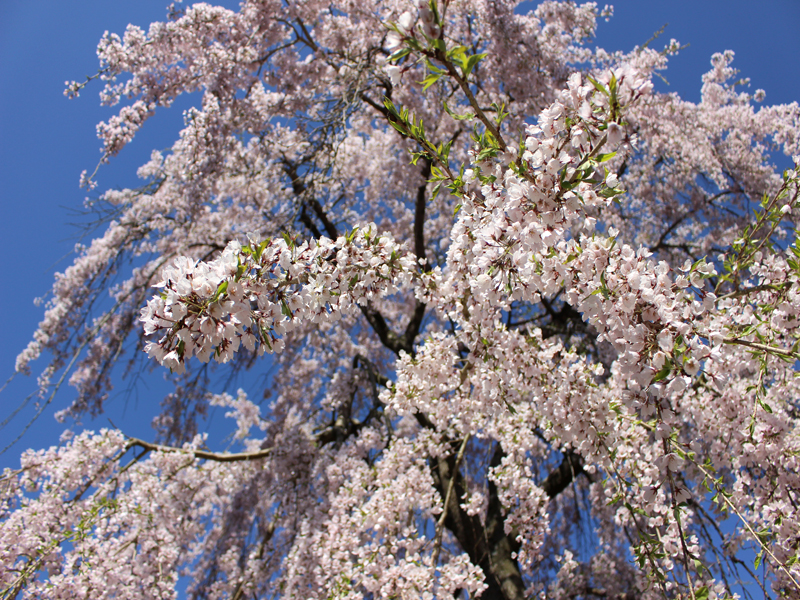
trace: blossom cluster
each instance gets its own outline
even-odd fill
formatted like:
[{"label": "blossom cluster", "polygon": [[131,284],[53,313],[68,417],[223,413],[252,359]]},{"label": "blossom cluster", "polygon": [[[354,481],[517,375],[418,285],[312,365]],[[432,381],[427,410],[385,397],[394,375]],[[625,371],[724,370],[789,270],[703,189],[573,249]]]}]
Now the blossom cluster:
[{"label": "blossom cluster", "polygon": [[319,324],[338,321],[342,315],[380,296],[390,294],[409,284],[415,272],[415,259],[393,240],[391,234],[379,234],[372,223],[334,241],[324,238],[296,244],[292,239],[278,239],[244,246],[232,241],[218,258],[208,263],[197,263],[183,256],[163,270],[163,281],[155,285],[164,288],[163,293],[149,301],[140,316],[146,334],[164,333],[158,341],[148,343],[145,349],[149,355],[175,372],[183,372],[184,362],[193,356],[206,363],[212,356],[220,363],[228,362],[241,345],[253,352],[280,352],[284,345],[280,336],[292,331],[301,320]]}]

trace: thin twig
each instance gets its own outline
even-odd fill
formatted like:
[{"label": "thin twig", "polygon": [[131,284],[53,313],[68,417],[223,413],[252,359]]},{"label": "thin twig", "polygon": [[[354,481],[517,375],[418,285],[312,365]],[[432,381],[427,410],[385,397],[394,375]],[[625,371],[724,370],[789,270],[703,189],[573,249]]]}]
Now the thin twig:
[{"label": "thin twig", "polygon": [[716,300],[718,301],[733,298],[738,298],[752,293],[756,293],[764,291],[781,291],[780,286],[771,284],[765,284],[761,285],[758,285],[742,289],[720,296]]},{"label": "thin twig", "polygon": [[448,73],[457,83],[467,98],[476,115],[486,128],[490,132],[497,142],[501,151],[505,152],[507,148],[506,144],[499,130],[488,118],[480,107],[466,80],[460,76],[452,62],[447,58],[445,54],[437,50],[434,57],[445,65]]},{"label": "thin twig", "polygon": [[741,345],[766,352],[772,354],[795,360],[800,360],[800,353],[790,351],[777,347],[745,340],[732,338],[727,338],[722,341],[727,344],[736,345]]}]

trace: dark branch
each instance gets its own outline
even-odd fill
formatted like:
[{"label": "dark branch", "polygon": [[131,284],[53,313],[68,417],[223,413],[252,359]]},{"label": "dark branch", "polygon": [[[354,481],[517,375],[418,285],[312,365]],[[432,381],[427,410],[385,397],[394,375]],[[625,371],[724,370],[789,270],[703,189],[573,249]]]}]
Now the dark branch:
[{"label": "dark branch", "polygon": [[396,354],[399,354],[404,348],[400,337],[395,334],[389,327],[386,321],[380,312],[376,310],[370,305],[360,305],[361,312],[365,317],[372,328],[378,336],[382,344]]},{"label": "dark branch", "polygon": [[[415,208],[414,235],[415,253],[418,259],[425,260],[426,258],[425,240],[424,233],[427,198],[427,182],[431,175],[431,169],[432,165],[430,159],[423,157],[423,168],[421,173],[424,183],[418,187]],[[422,268],[427,271],[431,269],[426,263]]]},{"label": "dark branch", "polygon": [[[509,534],[505,532],[505,522],[502,505],[499,498],[496,485],[489,477],[488,484],[489,498],[487,510],[486,527],[486,535],[489,545],[492,575],[501,594],[496,597],[511,600],[523,600],[525,587],[521,575],[518,563],[514,557],[519,550],[520,546],[513,533]],[[491,467],[499,467],[505,454],[499,442],[495,448],[490,464]]]},{"label": "dark branch", "polygon": [[554,498],[567,488],[579,474],[588,475],[584,470],[582,460],[580,456],[571,452],[566,452],[560,464],[555,470],[550,473],[541,486],[550,499]]},{"label": "dark branch", "polygon": [[321,237],[320,231],[313,222],[310,216],[306,210],[307,205],[321,222],[328,236],[335,241],[338,237],[338,231],[336,227],[328,218],[322,206],[317,199],[310,195],[308,187],[303,181],[298,172],[298,165],[285,158],[282,161],[286,173],[290,178],[294,194],[303,202],[299,219],[311,232],[317,238]]},{"label": "dark branch", "polygon": [[337,239],[339,234],[336,227],[328,218],[322,206],[315,198],[311,198],[308,202],[314,212],[322,223],[328,236],[333,240]]},{"label": "dark branch", "polygon": [[321,233],[311,218],[308,214],[306,210],[306,206],[304,205],[301,210],[299,219],[309,230],[313,236],[317,239],[322,238]]},{"label": "dark branch", "polygon": [[[424,180],[423,184],[418,187],[415,209],[414,233],[415,253],[418,259],[424,261],[421,267],[424,271],[430,271],[430,266],[427,262],[424,231],[427,199],[427,181],[430,177],[432,165],[430,159],[424,158],[423,169],[421,174]],[[403,349],[413,356],[413,349],[414,341],[419,333],[424,318],[426,307],[425,303],[416,300],[414,312],[401,339]]]},{"label": "dark branch", "polygon": [[[504,518],[496,487],[490,480],[489,489],[490,496],[485,528],[478,515],[471,516],[460,506],[468,491],[464,476],[456,468],[457,455],[455,449],[446,457],[431,459],[431,466],[435,487],[443,499],[447,497],[447,492],[452,485],[453,490],[449,497],[445,522],[445,526],[454,536],[473,562],[483,570],[488,588],[481,597],[484,600],[524,600],[524,585],[517,562],[512,556],[519,548],[518,543],[505,532]],[[491,465],[499,464],[503,457],[502,450],[498,444]]]}]

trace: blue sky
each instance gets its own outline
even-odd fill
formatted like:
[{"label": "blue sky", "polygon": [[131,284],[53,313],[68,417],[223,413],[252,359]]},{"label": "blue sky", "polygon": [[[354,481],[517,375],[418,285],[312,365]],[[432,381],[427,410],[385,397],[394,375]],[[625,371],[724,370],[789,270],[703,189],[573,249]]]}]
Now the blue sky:
[{"label": "blue sky", "polygon": [[[100,143],[95,134],[96,123],[109,117],[112,111],[98,105],[99,85],[90,86],[79,99],[70,101],[63,96],[64,80],[78,80],[97,71],[96,44],[105,30],[121,33],[129,22],[146,28],[152,21],[165,19],[167,0],[0,0],[0,212],[0,233],[7,259],[0,262],[1,295],[0,304],[4,337],[0,350],[0,380],[12,374],[16,354],[24,348],[42,315],[42,309],[33,305],[33,299],[48,292],[55,273],[70,265],[72,251],[81,231],[72,224],[87,220],[78,213],[86,193],[77,186],[81,170],[93,170],[100,156]],[[708,70],[711,53],[731,48],[737,54],[733,65],[752,80],[752,90],[763,88],[767,93],[766,103],[784,103],[800,100],[800,71],[796,65],[800,52],[800,0],[726,1],[695,0],[633,1],[615,2],[616,13],[609,23],[601,21],[596,44],[610,50],[629,50],[669,22],[658,48],[673,37],[690,46],[673,59],[665,75],[672,89],[688,100],[699,101],[700,75]],[[137,185],[134,170],[148,158],[151,149],[168,147],[178,133],[186,101],[158,114],[117,158],[99,171],[100,189]],[[0,458],[0,468],[17,464],[19,452],[30,447],[40,448],[56,443],[65,426],[54,422],[53,413],[69,404],[72,391],[65,388],[16,447]],[[152,438],[147,425],[156,412],[160,399],[144,390],[137,396],[111,406],[110,417],[128,433]],[[0,395],[0,422],[10,413],[35,386],[34,378],[17,377]],[[0,433],[0,450],[11,441],[33,412],[30,406]],[[93,429],[108,426],[107,418],[83,424]]]}]

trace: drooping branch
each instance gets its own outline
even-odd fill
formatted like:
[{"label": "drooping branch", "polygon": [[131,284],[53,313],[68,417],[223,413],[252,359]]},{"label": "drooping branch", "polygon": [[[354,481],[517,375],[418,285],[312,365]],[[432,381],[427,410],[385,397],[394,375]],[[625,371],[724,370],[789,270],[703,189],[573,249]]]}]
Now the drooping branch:
[{"label": "drooping branch", "polygon": [[308,213],[305,204],[301,209],[299,219],[301,223],[306,226],[313,236],[318,239],[320,238],[322,234]]},{"label": "drooping branch", "polygon": [[781,357],[788,360],[800,360],[800,353],[769,345],[735,338],[727,338],[722,341],[730,345],[742,345],[763,352]]},{"label": "drooping branch", "polygon": [[[333,442],[340,443],[359,432],[371,423],[373,419],[383,414],[384,404],[379,400],[377,385],[386,386],[389,382],[388,378],[379,372],[373,363],[358,353],[353,360],[353,370],[363,367],[367,374],[369,381],[369,391],[372,401],[372,405],[367,415],[361,421],[351,417],[352,405],[355,395],[355,391],[351,393],[350,400],[342,406],[334,420],[327,426],[317,431],[314,438],[316,445],[320,447]],[[386,424],[388,432],[392,430],[391,424],[387,418]]]},{"label": "drooping branch", "polygon": [[[353,364],[353,369],[357,368],[362,365],[366,368],[370,381],[373,386],[378,385],[385,387],[389,385],[389,379],[384,375],[378,371],[373,362],[362,355],[358,354],[354,357]],[[373,396],[377,399],[377,390],[373,389]]]},{"label": "drooping branch", "polygon": [[383,315],[369,304],[367,305],[360,305],[361,312],[377,335],[383,345],[397,355],[404,349],[399,336],[391,330]]}]

